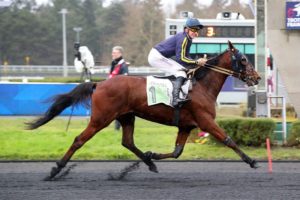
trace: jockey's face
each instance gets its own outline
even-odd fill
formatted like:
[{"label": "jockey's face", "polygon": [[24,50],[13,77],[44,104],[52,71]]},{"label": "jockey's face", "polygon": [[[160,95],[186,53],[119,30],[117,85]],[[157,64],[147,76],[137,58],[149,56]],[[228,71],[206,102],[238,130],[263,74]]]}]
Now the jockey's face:
[{"label": "jockey's face", "polygon": [[198,29],[186,28],[186,32],[191,39],[193,39],[199,36],[199,30]]},{"label": "jockey's face", "polygon": [[112,53],[112,59],[114,60],[119,58],[123,55],[122,54],[119,50],[113,50]]}]

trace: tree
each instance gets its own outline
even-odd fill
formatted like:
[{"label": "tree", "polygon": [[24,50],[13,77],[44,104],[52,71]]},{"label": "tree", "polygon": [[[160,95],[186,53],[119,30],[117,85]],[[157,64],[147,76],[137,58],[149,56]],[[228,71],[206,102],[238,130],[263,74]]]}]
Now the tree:
[{"label": "tree", "polygon": [[177,18],[179,14],[180,11],[189,11],[194,13],[194,17],[198,18],[202,18],[206,15],[210,13],[203,9],[204,7],[199,4],[197,0],[184,0],[182,3],[177,5],[176,7],[177,13],[174,14],[173,17]]},{"label": "tree", "polygon": [[8,9],[1,13],[0,17],[5,20],[1,20],[0,25],[2,29],[0,33],[1,43],[0,47],[1,55],[1,60],[4,61],[4,60],[9,62],[9,64],[25,64],[24,59],[25,56],[30,56],[33,63],[37,62],[36,50],[38,40],[36,36],[40,36],[42,34],[43,30],[39,23],[39,19],[36,18],[30,6],[26,6],[21,9],[19,8],[20,4],[15,4],[14,8]]},{"label": "tree", "polygon": [[78,26],[82,26],[83,30],[81,34],[82,38],[83,44],[88,46],[97,53],[98,49],[100,28],[97,24],[97,14],[102,8],[102,1],[96,0],[87,0],[83,1],[79,0],[54,0],[52,5],[37,7],[34,1],[29,0],[27,1],[16,1],[10,9],[1,10],[0,15],[1,19],[0,24],[1,27],[0,38],[2,42],[0,43],[1,59],[3,61],[8,60],[10,64],[24,64],[24,57],[27,56],[31,57],[30,64],[35,64],[44,65],[42,64],[58,65],[62,65],[62,21],[59,12],[62,8],[68,8],[68,13],[66,16],[66,21],[68,57],[68,62],[69,64],[73,63],[74,55],[73,57],[74,50],[73,45],[75,41],[75,32],[73,31],[73,27]]},{"label": "tree", "polygon": [[[143,2],[142,11],[143,13],[142,18],[141,39],[141,44],[145,47],[141,49],[144,55],[148,56],[148,54],[152,47],[158,42],[163,39],[164,33],[164,28],[163,24],[164,20],[162,13],[160,2],[160,0],[148,0]],[[142,60],[146,60],[144,62],[140,62],[146,64],[147,59],[146,58],[148,57],[143,56]]]},{"label": "tree", "polygon": [[[104,8],[102,5],[102,0],[49,0],[51,4],[37,7],[35,0],[14,0],[13,5],[9,8],[1,8],[0,13],[0,25],[1,29],[0,34],[0,59],[2,62],[7,60],[11,64],[25,64],[24,57],[31,56],[30,64],[45,65],[62,65],[62,16],[58,13],[62,8],[66,8],[68,12],[66,19],[68,63],[72,66],[74,57],[74,49],[73,45],[76,38],[76,32],[72,29],[75,27],[82,27],[80,34],[80,38],[81,44],[89,47],[97,60],[101,59],[102,64],[110,63],[111,59],[111,48],[116,45],[124,46],[126,58],[135,66],[144,65],[148,65],[147,60],[148,53],[155,44],[164,39],[164,15],[161,9],[160,0],[116,0],[109,6]],[[218,12],[226,11],[233,11],[242,13],[247,18],[253,18],[250,10],[247,6],[240,4],[238,0],[227,0],[213,1],[211,5],[206,7],[198,3],[201,0],[186,0],[181,4],[177,5],[177,13],[184,10],[194,12],[196,18],[215,18]],[[178,15],[172,17],[178,17]]]},{"label": "tree", "polygon": [[174,13],[172,17],[177,18],[180,11],[190,11],[194,13],[194,17],[202,19],[212,19],[216,18],[217,14],[221,12],[227,11],[234,12],[238,12],[242,14],[248,19],[254,18],[253,17],[253,16],[250,9],[244,4],[243,4],[238,0],[213,0],[211,4],[207,6],[203,5],[200,4],[201,1],[197,0],[184,0],[182,3],[177,5],[176,8],[176,13]]},{"label": "tree", "polygon": [[122,2],[123,8],[124,6],[125,13],[123,17],[124,19],[124,25],[120,30],[116,37],[112,40],[112,45],[110,46],[119,45],[123,46],[125,53],[124,55],[129,62],[133,65],[137,65],[135,61],[138,53],[136,50],[138,48],[137,41],[139,40],[138,35],[139,37],[139,30],[141,27],[141,7],[139,2],[138,1],[130,0],[125,0]]},{"label": "tree", "polygon": [[91,0],[87,0],[82,3],[82,5],[79,9],[81,10],[77,12],[80,13],[79,18],[81,18],[76,21],[74,21],[74,26],[79,26],[83,28],[81,32],[81,44],[89,47],[89,48],[93,54],[97,56],[97,55],[101,54],[101,46],[99,49],[99,43],[101,31],[101,20],[98,20],[101,15],[101,13],[105,10],[102,6],[102,1]]},{"label": "tree", "polygon": [[131,64],[135,66],[148,65],[147,57],[150,50],[155,44],[162,40],[164,35],[164,31],[163,22],[164,22],[163,15],[161,9],[160,1],[156,0],[151,1],[151,0],[140,1],[132,0],[126,0],[121,2],[125,10],[124,21],[124,25],[121,29],[117,36],[111,41],[111,47],[115,45],[120,45],[124,47],[125,51],[125,57]]},{"label": "tree", "polygon": [[113,3],[113,4],[103,10],[100,17],[98,19],[98,25],[100,29],[99,32],[98,41],[97,45],[100,52],[99,58],[100,57],[102,62],[105,63],[110,63],[111,59],[111,49],[114,45],[115,38],[118,38],[118,34],[120,30],[124,27],[124,17],[125,11],[123,5],[119,3]]}]

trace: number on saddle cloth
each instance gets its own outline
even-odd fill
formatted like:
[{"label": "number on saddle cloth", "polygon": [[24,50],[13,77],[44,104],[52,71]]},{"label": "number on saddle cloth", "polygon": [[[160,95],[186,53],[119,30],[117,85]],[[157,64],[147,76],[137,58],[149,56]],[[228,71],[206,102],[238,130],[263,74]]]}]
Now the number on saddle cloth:
[{"label": "number on saddle cloth", "polygon": [[[173,88],[172,80],[173,82],[176,78],[176,77],[172,75],[172,76],[157,77],[149,76],[147,78],[147,86],[146,84],[147,98],[148,106],[150,106],[162,103],[164,104],[172,107],[172,102],[173,98],[172,94]],[[180,97],[184,99],[187,98],[190,82],[190,80],[187,80],[181,88]]]}]

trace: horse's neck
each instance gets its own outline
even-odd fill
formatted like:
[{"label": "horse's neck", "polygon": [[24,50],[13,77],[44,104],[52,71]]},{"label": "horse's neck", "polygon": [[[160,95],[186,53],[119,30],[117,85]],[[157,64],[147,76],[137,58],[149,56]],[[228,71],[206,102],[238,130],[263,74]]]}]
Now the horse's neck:
[{"label": "horse's neck", "polygon": [[225,82],[228,75],[222,74],[218,72],[213,71],[211,70],[200,82],[200,83],[205,89],[205,93],[209,94],[215,97],[216,99],[221,90]]},{"label": "horse's neck", "polygon": [[[209,70],[205,76],[200,80],[199,81],[200,84],[205,91],[202,91],[209,95],[214,97],[216,99],[222,88],[225,82],[228,75],[217,72],[210,69]],[[221,67],[227,66],[230,64],[222,63],[223,62],[217,64]]]}]

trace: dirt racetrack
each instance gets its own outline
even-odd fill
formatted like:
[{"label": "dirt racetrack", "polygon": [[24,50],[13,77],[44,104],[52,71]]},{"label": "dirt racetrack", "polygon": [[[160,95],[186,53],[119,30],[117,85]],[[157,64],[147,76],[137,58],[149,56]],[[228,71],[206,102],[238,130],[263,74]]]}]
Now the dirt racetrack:
[{"label": "dirt racetrack", "polygon": [[178,200],[185,199],[234,200],[238,199],[249,200],[270,199],[274,200],[291,199],[300,199],[300,162],[283,162],[273,163],[273,173],[268,173],[268,167],[266,162],[260,163],[260,168],[255,170],[251,168],[243,162],[156,162],[158,169],[160,173],[156,174],[149,171],[145,165],[141,162],[139,169],[131,172],[122,180],[110,180],[110,174],[117,177],[126,166],[133,164],[132,162],[70,162],[68,165],[73,167],[68,175],[57,180],[53,181],[43,181],[42,179],[47,176],[54,165],[54,162],[12,162],[8,163],[2,162],[0,165],[0,199],[7,200],[54,200],[69,199],[80,200],[87,199],[91,200],[98,199],[130,199],[134,200],[143,199],[174,199]]}]

